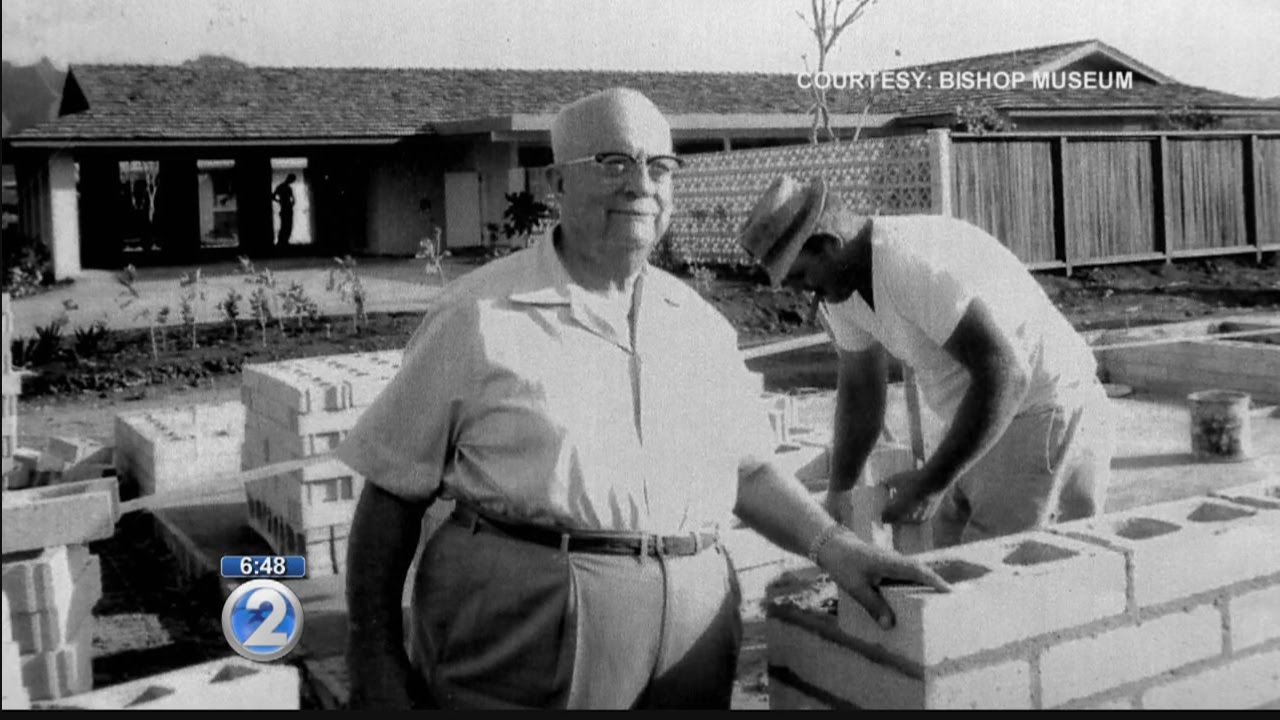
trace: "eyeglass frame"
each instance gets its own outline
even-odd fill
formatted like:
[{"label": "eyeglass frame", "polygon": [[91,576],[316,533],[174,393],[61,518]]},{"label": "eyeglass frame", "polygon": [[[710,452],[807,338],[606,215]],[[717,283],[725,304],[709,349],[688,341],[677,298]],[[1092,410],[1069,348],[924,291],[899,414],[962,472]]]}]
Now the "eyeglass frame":
[{"label": "eyeglass frame", "polygon": [[[671,178],[676,171],[685,167],[687,161],[675,155],[661,154],[646,158],[645,166],[646,173],[651,181],[660,182]],[[627,159],[631,164],[627,171],[616,177],[605,176],[607,180],[620,181],[625,178],[632,168],[639,165],[638,157],[623,152],[609,151],[552,164],[554,168],[593,162],[603,170],[605,158],[615,157]],[[662,178],[656,180],[652,174],[652,164],[656,160],[673,160],[676,166]]]}]

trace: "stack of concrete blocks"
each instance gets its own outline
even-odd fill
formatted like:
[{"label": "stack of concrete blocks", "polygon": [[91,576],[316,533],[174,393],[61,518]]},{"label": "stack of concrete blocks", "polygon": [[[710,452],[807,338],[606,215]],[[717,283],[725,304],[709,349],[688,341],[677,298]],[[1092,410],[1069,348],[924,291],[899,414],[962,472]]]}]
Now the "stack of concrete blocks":
[{"label": "stack of concrete blocks", "polygon": [[1047,708],[1114,709],[1280,708],[1280,551],[1280,481],[1273,480],[1211,497],[1195,497],[942,550],[918,555],[954,585],[951,594],[913,586],[881,587],[898,620],[895,630],[881,630],[855,602],[840,592],[835,616],[828,608],[837,591],[826,581],[768,606],[768,642],[771,707],[779,708]]},{"label": "stack of concrete blocks", "polygon": [[30,709],[30,700],[22,679],[20,652],[12,633],[8,597],[6,593],[0,593],[0,624],[2,628],[0,668],[2,675],[0,682],[0,710]]},{"label": "stack of concrete blocks", "polygon": [[117,685],[53,702],[40,705],[43,709],[145,710],[298,710],[300,702],[300,682],[297,668],[286,664],[263,664],[235,657],[229,657]]},{"label": "stack of concrete blocks", "polygon": [[[399,369],[402,354],[399,350],[320,357],[247,366],[243,372],[242,401],[246,411],[242,467],[246,470],[333,451]],[[348,534],[356,503],[363,486],[363,478],[339,460],[334,459],[246,484],[250,526],[263,536],[277,553],[306,556],[308,576],[342,573],[345,560]]]},{"label": "stack of concrete blocks", "polygon": [[13,320],[9,294],[5,292],[2,296],[2,334],[2,360],[0,360],[2,404],[0,419],[2,426],[2,479],[0,489],[9,489],[11,479],[17,469],[15,454],[18,448],[17,441],[17,408],[21,387],[21,376],[13,370],[11,352]]},{"label": "stack of concrete blocks", "polygon": [[245,424],[245,409],[240,402],[232,402],[136,411],[118,414],[115,419],[115,468],[120,477],[135,481],[142,495],[197,489],[206,481],[217,476],[236,473],[241,469],[241,449]]},{"label": "stack of concrete blocks", "polygon": [[[1230,322],[1229,330],[1240,331],[1275,329],[1275,336],[1217,340],[1205,339],[1102,351],[1098,353],[1098,359],[1109,381],[1159,393],[1182,394],[1209,389],[1229,389],[1248,393],[1259,403],[1280,403],[1280,346],[1257,341],[1266,338],[1280,338],[1280,319],[1258,318],[1254,322]],[[1107,333],[1098,340],[1101,345],[1207,333],[1211,328],[1204,321],[1139,330],[1124,334]]]}]

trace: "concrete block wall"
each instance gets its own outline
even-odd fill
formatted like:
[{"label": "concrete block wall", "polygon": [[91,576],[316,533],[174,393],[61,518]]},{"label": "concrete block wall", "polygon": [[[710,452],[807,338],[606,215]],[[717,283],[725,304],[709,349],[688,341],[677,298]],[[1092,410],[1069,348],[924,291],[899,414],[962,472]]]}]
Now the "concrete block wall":
[{"label": "concrete block wall", "polygon": [[[1099,362],[1110,381],[1157,392],[1182,394],[1208,389],[1228,389],[1247,392],[1257,400],[1266,403],[1280,403],[1280,346],[1241,339],[1198,340],[1103,351],[1098,353]],[[1274,326],[1280,337],[1280,321],[1231,322],[1232,330],[1263,330]],[[1167,331],[1175,338],[1178,332],[1206,332],[1210,329],[1201,323],[1183,328],[1176,326]],[[1107,343],[1121,342],[1128,338],[1109,335],[1102,339]],[[1135,333],[1133,339],[1140,340],[1145,337]]]},{"label": "concrete block wall", "polygon": [[238,401],[122,413],[115,417],[115,465],[120,476],[135,479],[142,494],[156,494],[199,487],[202,481],[241,470],[241,449],[245,426],[245,409]]},{"label": "concrete block wall", "polygon": [[[31,700],[55,699],[90,691],[93,679],[91,662],[93,629],[92,608],[102,596],[101,562],[83,544],[6,554],[3,566],[3,589],[5,597],[6,646],[5,675],[8,684],[11,672],[20,678],[23,694]],[[8,657],[16,651],[17,658]]]},{"label": "concrete block wall", "polygon": [[300,682],[297,668],[286,664],[264,664],[234,657],[229,657],[117,685],[42,705],[47,709],[144,710],[270,709],[285,710],[298,710],[300,700]]},{"label": "concrete block wall", "polygon": [[[399,370],[401,355],[399,350],[320,357],[249,366],[244,370],[241,396],[245,411],[241,465],[244,470],[334,451],[362,414]],[[246,484],[249,503],[249,524],[279,552],[306,556],[310,576],[342,572],[350,521],[365,479],[340,461],[332,460]]]},{"label": "concrete block wall", "polygon": [[1280,494],[1280,479],[1219,494],[1253,500],[1195,497],[919,555],[954,585],[950,594],[903,586],[881,588],[899,620],[895,630],[882,631],[859,606],[826,582],[806,592],[770,603],[768,626],[771,701],[774,707],[879,708],[1248,708],[1280,704],[1280,551],[1280,504],[1269,501]]}]

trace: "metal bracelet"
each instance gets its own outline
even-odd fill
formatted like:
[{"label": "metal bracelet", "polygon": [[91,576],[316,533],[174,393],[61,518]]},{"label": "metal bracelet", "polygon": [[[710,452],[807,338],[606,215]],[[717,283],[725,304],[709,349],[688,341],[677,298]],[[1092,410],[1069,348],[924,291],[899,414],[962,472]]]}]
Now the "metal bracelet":
[{"label": "metal bracelet", "polygon": [[809,546],[807,556],[809,560],[815,564],[818,564],[818,554],[824,545],[837,535],[844,528],[839,522],[833,522],[823,529],[811,542]]}]

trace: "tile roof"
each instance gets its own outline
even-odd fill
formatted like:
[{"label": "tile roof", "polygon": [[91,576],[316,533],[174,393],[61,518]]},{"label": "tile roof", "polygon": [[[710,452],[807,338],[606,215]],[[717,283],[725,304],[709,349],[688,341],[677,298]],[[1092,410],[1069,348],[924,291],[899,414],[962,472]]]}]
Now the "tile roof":
[{"label": "tile roof", "polygon": [[[13,137],[27,141],[172,141],[248,139],[394,139],[431,131],[434,123],[527,114],[554,114],[562,105],[595,90],[622,85],[641,90],[668,114],[803,114],[809,105],[808,92],[797,87],[795,74],[462,69],[307,68],[125,65],[76,65],[68,72],[67,93],[82,92],[89,108],[31,128]],[[870,112],[904,115],[946,114],[965,101],[982,100],[1002,109],[1154,109],[1171,105],[1193,105],[1227,109],[1280,109],[1280,104],[1249,99],[1196,87],[1137,83],[1131,90],[950,90],[935,88],[874,92],[833,89],[828,95],[834,113],[861,113],[870,102]],[[1084,41],[903,68],[929,72],[948,70],[995,71],[1039,67],[1096,42]]]}]

